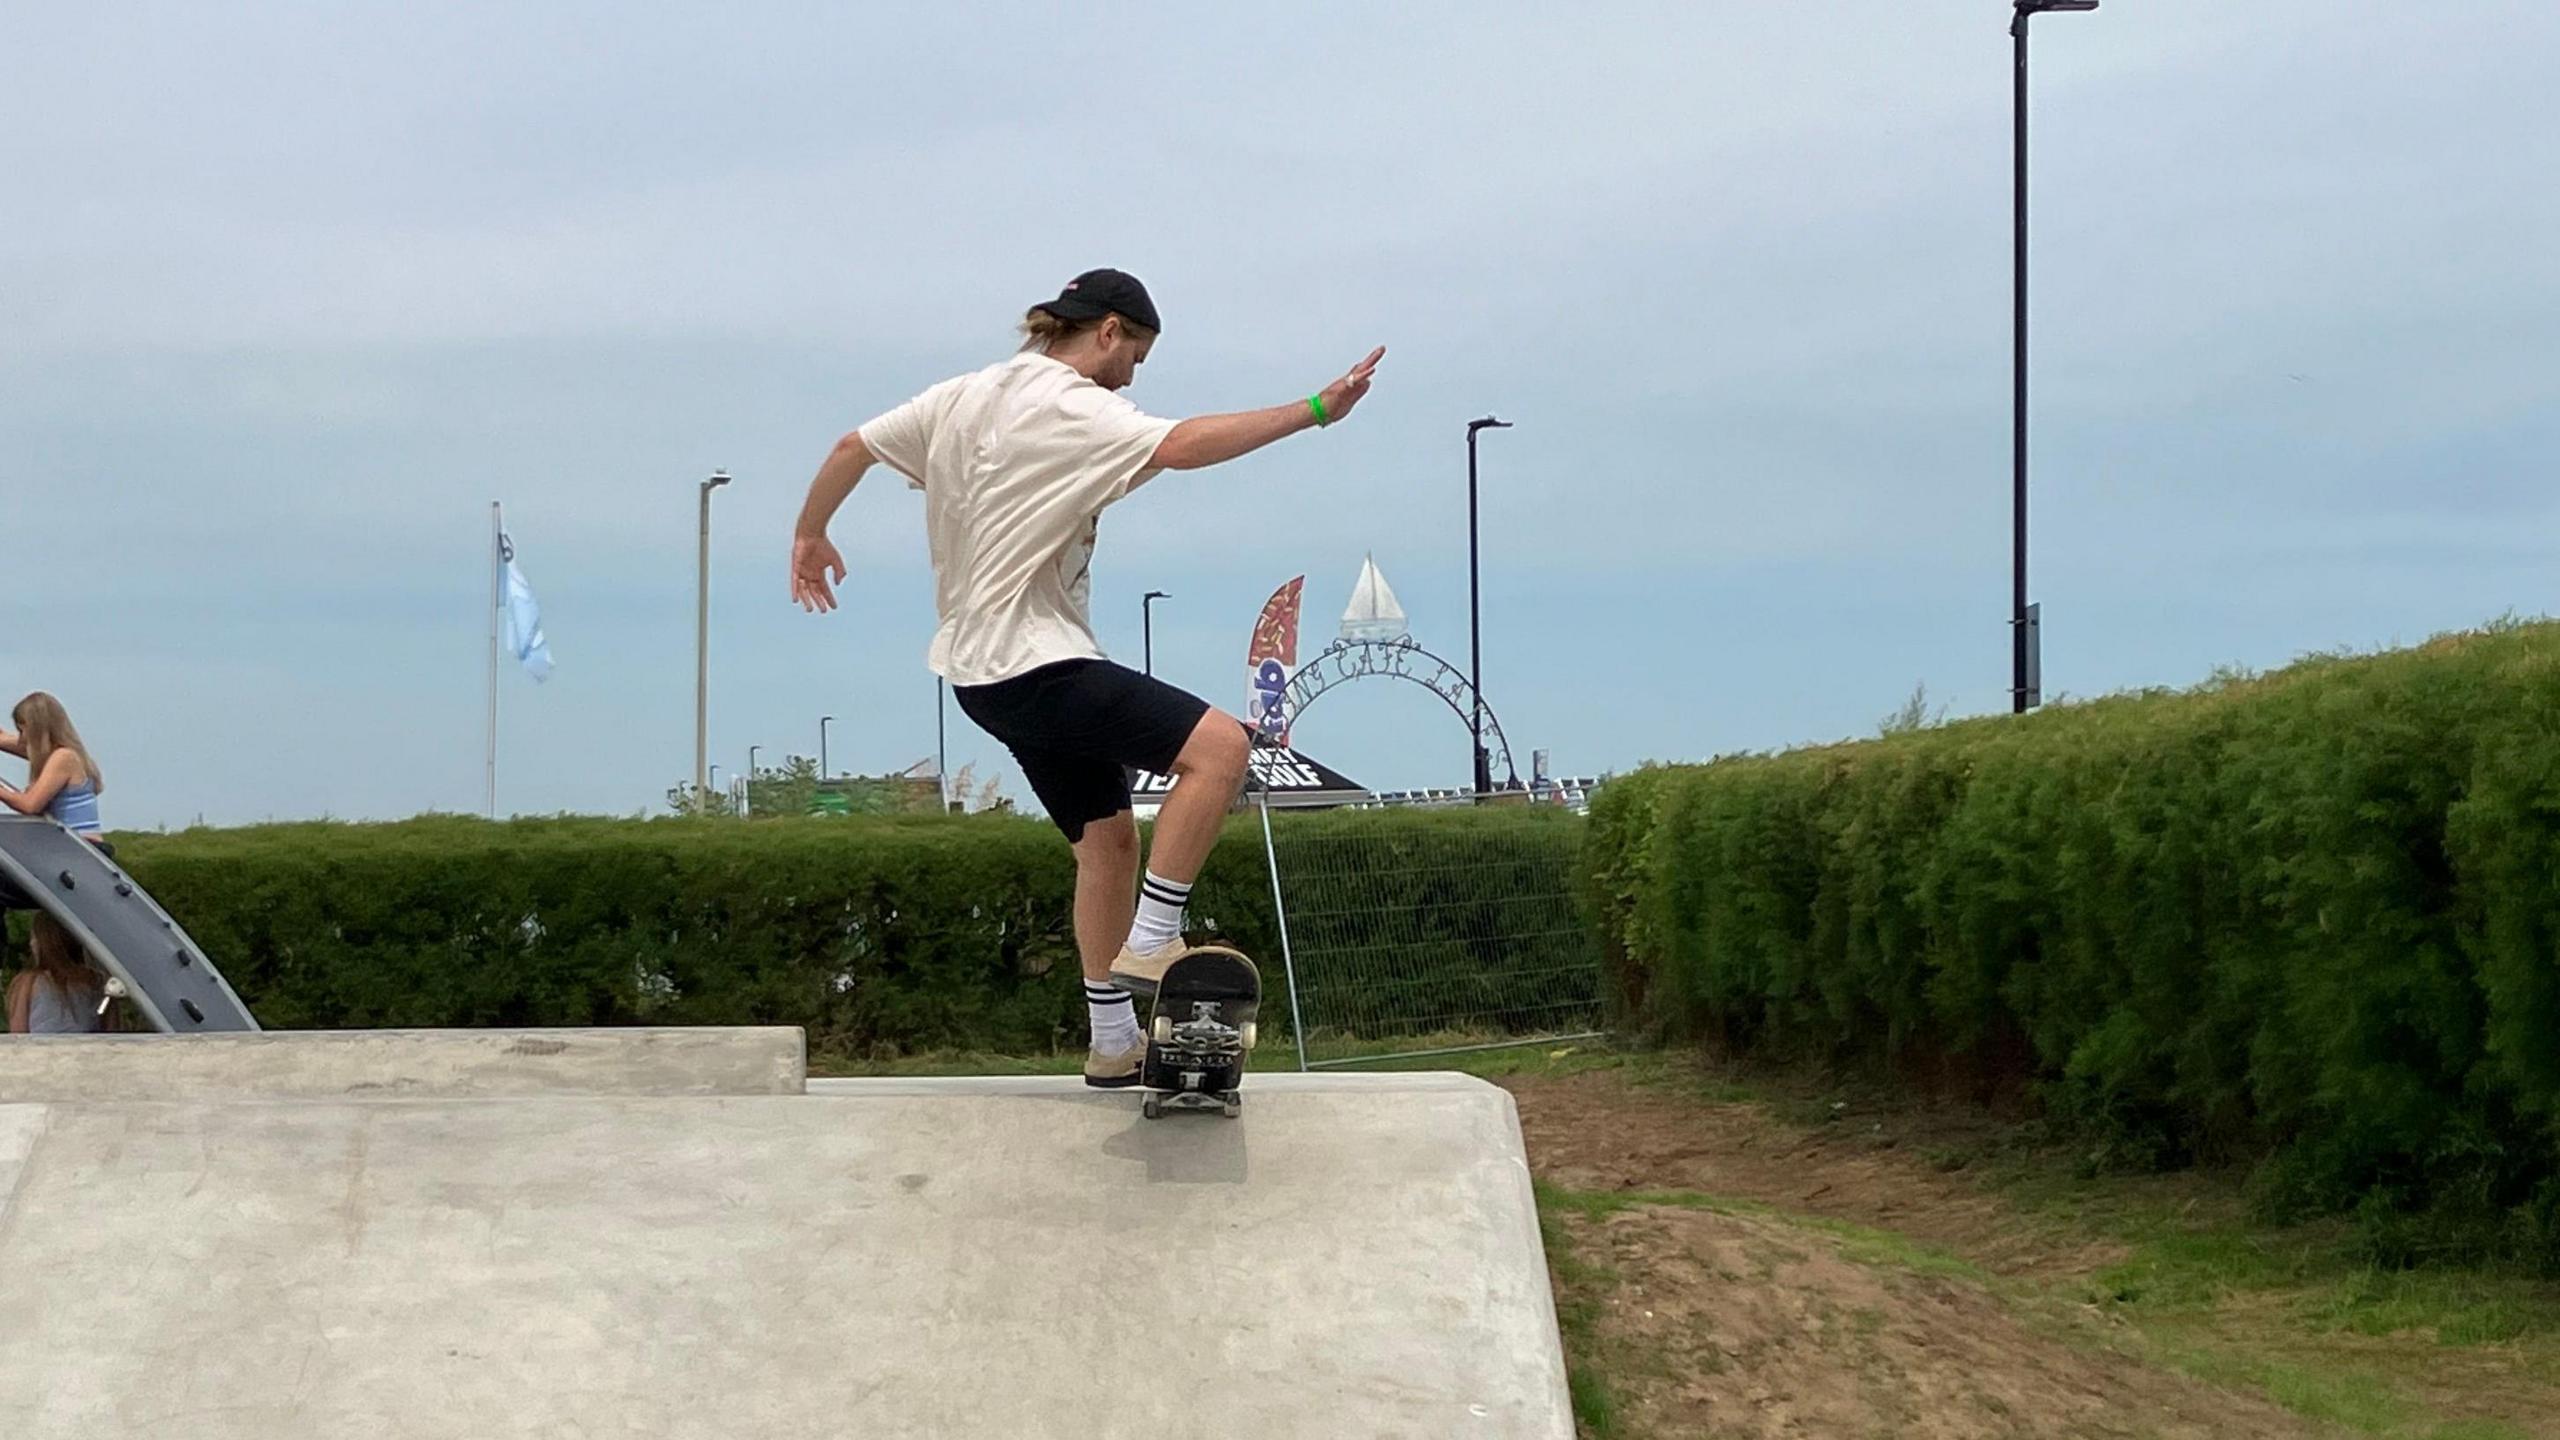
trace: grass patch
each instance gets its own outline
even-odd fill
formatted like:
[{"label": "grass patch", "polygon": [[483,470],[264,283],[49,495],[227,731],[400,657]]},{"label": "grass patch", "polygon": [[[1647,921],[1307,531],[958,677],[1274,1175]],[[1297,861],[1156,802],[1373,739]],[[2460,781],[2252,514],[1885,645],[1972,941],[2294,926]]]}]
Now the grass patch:
[{"label": "grass patch", "polygon": [[2305,1316],[2321,1326],[2366,1335],[2387,1335],[2413,1331],[2430,1332],[2439,1344],[2454,1346],[2497,1344],[2560,1332],[2560,1287],[2516,1276],[2490,1272],[2365,1270],[2330,1283],[2305,1308]]},{"label": "grass patch", "polygon": [[2241,1297],[2274,1297],[2304,1329],[2374,1336],[2420,1333],[2443,1346],[2464,1347],[2560,1336],[2560,1287],[2528,1275],[2492,1269],[2438,1268],[2381,1270],[2361,1259],[2350,1230],[2333,1222],[2281,1228],[2255,1227],[2241,1221],[2198,1222],[2157,1214],[2145,1220],[2131,1216],[2112,1230],[2134,1247],[2127,1260],[2092,1277],[2098,1301],[2139,1313],[2174,1315],[2210,1311]]},{"label": "grass patch", "polygon": [[[1424,1070],[1457,1070],[1491,1080],[1521,1075],[1566,1075],[1621,1066],[1630,1057],[1605,1037],[1560,1041],[1519,1042],[1502,1035],[1471,1031],[1451,1031],[1393,1040],[1360,1040],[1324,1036],[1310,1040],[1308,1060],[1325,1070],[1364,1073]],[[1296,1064],[1294,1042],[1284,1039],[1265,1043],[1267,1069],[1292,1069]],[[1415,1055],[1414,1051],[1453,1051],[1457,1053]]]},{"label": "grass patch", "polygon": [[1556,1313],[1565,1353],[1570,1403],[1581,1435],[1597,1440],[1613,1440],[1620,1432],[1616,1391],[1599,1356],[1604,1347],[1598,1332],[1601,1296],[1615,1289],[1620,1279],[1616,1270],[1581,1259],[1556,1217],[1541,1203],[1540,1230],[1553,1284]]},{"label": "grass patch", "polygon": [[1573,1190],[1539,1180],[1533,1184],[1542,1214],[1570,1214],[1593,1222],[1629,1209],[1648,1207],[1701,1210],[1718,1214],[1767,1219],[1832,1238],[1841,1257],[1857,1263],[1927,1275],[1961,1278],[1987,1284],[1992,1279],[1981,1268],[1957,1256],[1899,1234],[1826,1217],[1803,1215],[1761,1202],[1720,1197],[1692,1191],[1670,1190],[1592,1192]]},{"label": "grass patch", "polygon": [[2380,1436],[2397,1436],[2412,1417],[2412,1407],[2388,1383],[2373,1375],[2323,1366],[2307,1365],[2226,1348],[2217,1337],[2204,1337],[2182,1330],[2169,1335],[2153,1330],[2156,1357],[2185,1374],[2227,1388],[2259,1390],[2289,1411],[2360,1434]]}]

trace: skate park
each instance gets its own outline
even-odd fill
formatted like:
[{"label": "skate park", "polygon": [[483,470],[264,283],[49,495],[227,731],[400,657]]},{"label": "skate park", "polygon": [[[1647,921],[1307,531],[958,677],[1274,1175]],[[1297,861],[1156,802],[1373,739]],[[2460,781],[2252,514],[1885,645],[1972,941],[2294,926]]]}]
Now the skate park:
[{"label": "skate park", "polygon": [[[2560,11],[2503,0],[2449,12],[2363,0],[1953,0],[1945,5],[1246,8],[327,6],[28,8],[0,101],[20,219],[0,243],[0,1227],[0,1435],[1565,1435],[1581,1440],[2533,1440],[2560,1433],[2560,890],[2559,492],[2560,270],[2547,80]],[[1098,819],[979,694],[1017,660],[948,637],[985,409],[931,406],[1038,347],[1096,387],[1098,513],[1001,521],[1151,725],[1163,685],[1252,726],[1243,792],[1193,876],[1182,751],[1157,733],[1124,757],[1136,857],[1076,838]],[[1230,986],[1148,1085],[1155,999],[1105,976],[1170,933],[1250,958],[1257,996]],[[1140,913],[1088,916],[1089,878]]]},{"label": "skate park", "polygon": [[[263,1032],[253,1022],[197,1033],[21,1037],[0,1047],[1,1402],[24,1435],[429,1436],[757,1433],[1140,1435],[1209,1423],[1256,1435],[1569,1436],[1564,1372],[1519,1127],[1509,1095],[1456,1074],[1257,1076],[1249,1117],[1142,1117],[1134,1099],[1059,1078],[809,1080],[797,1028]],[[153,936],[152,963],[230,995],[208,958],[119,871],[67,889],[23,863],[61,843],[13,818],[0,823],[12,869],[140,994],[154,989],[101,936]]]}]

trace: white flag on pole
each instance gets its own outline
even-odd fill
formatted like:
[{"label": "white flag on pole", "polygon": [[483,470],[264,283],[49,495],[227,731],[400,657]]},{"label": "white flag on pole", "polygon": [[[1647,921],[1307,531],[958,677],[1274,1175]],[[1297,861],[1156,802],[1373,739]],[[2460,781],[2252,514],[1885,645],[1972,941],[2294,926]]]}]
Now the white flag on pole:
[{"label": "white flag on pole", "polygon": [[554,666],[542,625],[538,603],[527,581],[516,563],[511,538],[502,533],[500,543],[505,569],[505,597],[506,645],[530,676],[537,682],[545,681]]}]

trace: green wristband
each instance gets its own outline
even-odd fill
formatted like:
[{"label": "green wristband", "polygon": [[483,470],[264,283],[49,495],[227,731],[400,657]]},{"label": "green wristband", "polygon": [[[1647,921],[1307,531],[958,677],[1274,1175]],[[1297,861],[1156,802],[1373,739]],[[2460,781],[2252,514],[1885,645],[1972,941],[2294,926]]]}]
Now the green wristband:
[{"label": "green wristband", "polygon": [[1319,394],[1308,397],[1308,403],[1320,429],[1331,423]]}]

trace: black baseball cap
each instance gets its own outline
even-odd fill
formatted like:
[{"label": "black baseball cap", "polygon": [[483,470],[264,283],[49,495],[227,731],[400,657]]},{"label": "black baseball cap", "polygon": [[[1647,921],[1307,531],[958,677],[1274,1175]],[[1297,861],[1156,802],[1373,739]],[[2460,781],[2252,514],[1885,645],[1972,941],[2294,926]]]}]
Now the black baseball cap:
[{"label": "black baseball cap", "polygon": [[1102,268],[1087,271],[1068,282],[1056,299],[1038,303],[1033,308],[1070,321],[1092,321],[1114,314],[1152,333],[1161,334],[1163,328],[1154,305],[1143,285],[1133,276],[1116,269]]}]

